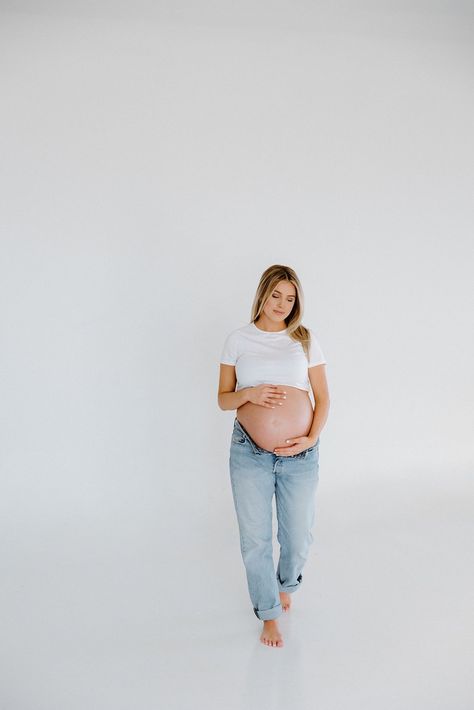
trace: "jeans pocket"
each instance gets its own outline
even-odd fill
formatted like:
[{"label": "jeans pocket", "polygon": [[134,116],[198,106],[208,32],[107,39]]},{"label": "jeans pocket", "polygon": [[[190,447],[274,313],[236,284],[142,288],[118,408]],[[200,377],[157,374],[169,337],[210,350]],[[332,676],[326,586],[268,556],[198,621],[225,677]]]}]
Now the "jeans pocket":
[{"label": "jeans pocket", "polygon": [[319,451],[319,441],[320,443],[319,437],[317,441],[313,446],[312,446],[308,448],[303,452],[302,453],[306,456],[304,457],[309,456],[316,452],[317,454]]}]

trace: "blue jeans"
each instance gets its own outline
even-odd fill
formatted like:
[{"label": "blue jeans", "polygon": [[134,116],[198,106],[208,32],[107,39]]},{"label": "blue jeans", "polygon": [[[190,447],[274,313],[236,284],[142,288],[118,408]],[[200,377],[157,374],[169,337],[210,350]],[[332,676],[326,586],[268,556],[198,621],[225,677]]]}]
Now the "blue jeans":
[{"label": "blue jeans", "polygon": [[[279,591],[294,593],[301,585],[303,577],[302,572],[313,538],[311,531],[315,516],[315,494],[319,477],[319,442],[300,453],[289,456],[280,456],[258,446],[235,417],[230,447],[229,466],[233,497],[240,534],[240,547],[246,571],[248,588],[255,615],[262,620],[276,619],[282,612]],[[272,495],[275,494],[278,525],[277,539],[280,545],[280,555],[276,573],[274,567],[272,543]]]}]

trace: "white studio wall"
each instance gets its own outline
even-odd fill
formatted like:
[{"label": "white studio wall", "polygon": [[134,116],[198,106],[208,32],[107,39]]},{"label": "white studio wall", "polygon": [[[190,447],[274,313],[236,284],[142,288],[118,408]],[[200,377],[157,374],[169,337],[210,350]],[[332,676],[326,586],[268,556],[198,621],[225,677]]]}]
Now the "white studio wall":
[{"label": "white studio wall", "polygon": [[[387,497],[395,496],[411,521],[421,508],[467,521],[473,486],[472,182],[473,176],[472,8],[466,3],[258,3],[99,3],[3,2],[0,8],[1,157],[0,278],[2,459],[1,463],[0,530],[7,544],[4,606],[16,619],[6,630],[23,642],[31,628],[33,647],[51,658],[68,639],[66,630],[77,588],[84,606],[77,605],[85,656],[76,659],[91,687],[71,703],[72,655],[53,691],[46,691],[49,667],[39,663],[22,689],[16,673],[26,673],[21,642],[6,657],[6,709],[100,707],[144,707],[159,689],[127,676],[127,659],[117,656],[112,674],[128,678],[120,703],[88,661],[87,638],[97,630],[118,642],[117,618],[138,648],[149,627],[142,610],[154,604],[162,635],[172,635],[176,618],[191,611],[193,579],[207,596],[202,609],[218,606],[228,580],[202,551],[218,541],[232,558],[236,584],[242,584],[226,464],[233,414],[217,407],[218,361],[225,334],[247,321],[260,273],[273,262],[291,265],[299,275],[305,292],[305,322],[317,331],[327,359],[332,411],[320,441],[320,526],[351,525],[362,516],[384,527]],[[47,628],[40,620],[53,613]]]}]

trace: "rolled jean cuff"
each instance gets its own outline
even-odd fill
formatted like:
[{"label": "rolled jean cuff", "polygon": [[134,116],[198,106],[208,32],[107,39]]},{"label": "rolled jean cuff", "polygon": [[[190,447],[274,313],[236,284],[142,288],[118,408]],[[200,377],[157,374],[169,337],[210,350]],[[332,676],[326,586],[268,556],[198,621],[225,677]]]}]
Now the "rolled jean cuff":
[{"label": "rolled jean cuff", "polygon": [[297,584],[293,585],[286,585],[282,584],[278,576],[277,577],[277,582],[279,590],[279,591],[288,593],[292,593],[296,591],[301,586],[302,580],[302,574],[300,574],[297,579]]},{"label": "rolled jean cuff", "polygon": [[253,609],[256,616],[261,620],[270,620],[274,619],[278,617],[282,614],[282,609],[281,602],[272,608],[265,610],[258,610],[255,608]]}]

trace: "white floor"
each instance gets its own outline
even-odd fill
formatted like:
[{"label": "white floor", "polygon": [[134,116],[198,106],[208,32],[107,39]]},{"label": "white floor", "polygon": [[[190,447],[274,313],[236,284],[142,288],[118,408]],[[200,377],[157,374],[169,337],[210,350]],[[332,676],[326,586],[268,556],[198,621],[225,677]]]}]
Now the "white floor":
[{"label": "white floor", "polygon": [[474,536],[472,485],[460,487],[407,483],[406,477],[402,484],[386,483],[375,489],[360,485],[343,494],[320,484],[312,552],[304,571],[304,585],[293,597],[293,608],[279,619],[286,646],[268,649],[258,641],[261,623],[254,616],[247,593],[235,519],[201,510],[188,516],[186,530],[167,524],[167,532],[145,520],[125,520],[127,533],[116,536],[112,523],[105,527],[65,525],[63,529],[10,531],[2,576],[2,710],[131,710],[200,708],[226,710],[258,708],[340,710],[471,710],[474,706],[473,668],[474,648],[473,618]]}]

